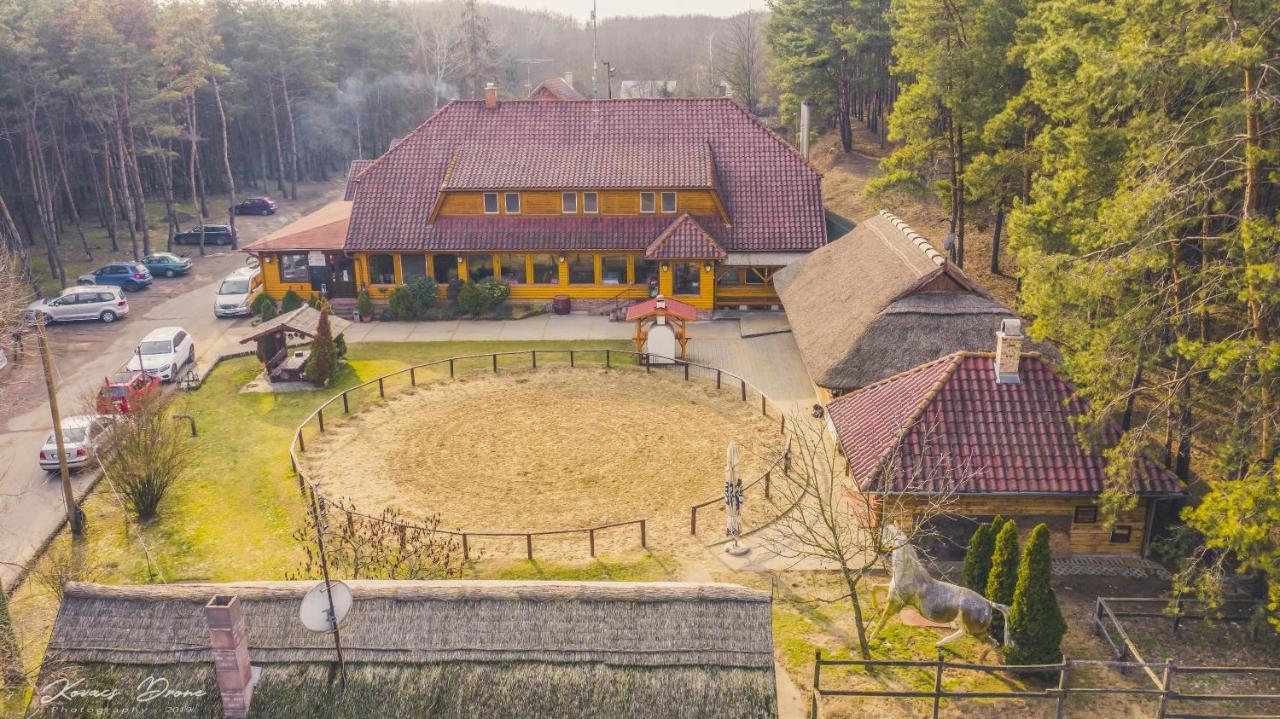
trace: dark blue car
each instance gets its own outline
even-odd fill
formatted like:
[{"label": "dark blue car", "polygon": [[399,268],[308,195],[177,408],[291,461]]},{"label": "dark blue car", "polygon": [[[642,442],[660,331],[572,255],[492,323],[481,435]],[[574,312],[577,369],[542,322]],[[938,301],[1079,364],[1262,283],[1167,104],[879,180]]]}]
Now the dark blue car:
[{"label": "dark blue car", "polygon": [[152,275],[145,265],[135,262],[118,262],[105,265],[77,278],[77,284],[84,285],[113,285],[121,287],[125,291],[135,291],[152,283]]}]

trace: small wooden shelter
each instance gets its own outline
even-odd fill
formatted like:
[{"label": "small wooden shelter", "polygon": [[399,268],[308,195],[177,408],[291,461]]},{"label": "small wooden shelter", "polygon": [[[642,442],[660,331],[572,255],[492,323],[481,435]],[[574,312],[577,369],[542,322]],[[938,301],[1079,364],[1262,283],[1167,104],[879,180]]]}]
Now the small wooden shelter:
[{"label": "small wooden shelter", "polygon": [[636,333],[633,339],[637,352],[646,356],[649,364],[671,364],[675,361],[677,344],[679,349],[678,358],[684,361],[687,351],[687,343],[690,337],[687,331],[687,322],[696,319],[696,308],[686,303],[659,295],[628,307],[626,318],[627,322],[636,322]]},{"label": "small wooden shelter", "polygon": [[[314,339],[323,313],[307,305],[303,306],[261,324],[254,334],[241,340],[241,344],[257,342],[257,357],[266,365],[268,380],[273,381],[301,381],[310,352],[309,348],[297,346],[301,339]],[[352,322],[328,313],[332,337],[336,340]]]}]

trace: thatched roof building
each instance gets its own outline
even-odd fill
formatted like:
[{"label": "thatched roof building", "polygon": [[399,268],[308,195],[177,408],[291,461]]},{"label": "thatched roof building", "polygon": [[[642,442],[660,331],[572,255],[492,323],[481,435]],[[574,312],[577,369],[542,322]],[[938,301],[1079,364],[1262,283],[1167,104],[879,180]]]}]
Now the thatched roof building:
[{"label": "thatched roof building", "polygon": [[954,352],[987,350],[1000,320],[1016,316],[936,251],[929,242],[892,214],[884,212],[860,222],[853,231],[775,273],[773,280],[807,370],[815,385],[840,393],[867,385]]},{"label": "thatched roof building", "polygon": [[[173,707],[194,707],[189,716],[213,716],[222,713],[204,607],[213,595],[235,595],[242,606],[249,663],[262,671],[251,692],[250,717],[533,717],[760,717],[776,715],[769,593],[723,584],[436,581],[365,581],[349,581],[355,602],[341,629],[348,676],[346,692],[337,693],[332,637],[306,631],[298,617],[300,599],[313,581],[208,585],[116,586],[69,583],[50,639],[40,688],[61,677],[85,677],[81,686],[123,687],[124,696],[94,706],[95,715],[164,716]],[[164,676],[174,690],[204,689],[203,697],[177,697],[138,705],[129,694],[147,676]]]}]

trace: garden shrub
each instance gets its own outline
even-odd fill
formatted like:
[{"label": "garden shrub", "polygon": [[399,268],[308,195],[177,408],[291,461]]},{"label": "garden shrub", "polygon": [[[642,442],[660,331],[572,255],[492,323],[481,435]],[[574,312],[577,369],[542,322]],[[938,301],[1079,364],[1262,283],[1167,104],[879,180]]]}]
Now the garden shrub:
[{"label": "garden shrub", "polygon": [[506,302],[510,295],[511,291],[510,285],[502,281],[495,278],[487,278],[478,284],[478,289],[483,299],[484,305],[484,310],[490,310],[499,306]]},{"label": "garden shrub", "polygon": [[438,284],[433,278],[422,276],[414,279],[406,285],[409,290],[419,301],[424,309],[434,306],[438,298]]},{"label": "garden shrub", "polygon": [[992,525],[984,523],[979,525],[970,538],[962,566],[963,585],[981,594],[985,591],[991,568],[995,539],[992,533]]},{"label": "garden shrub", "polygon": [[265,321],[275,318],[279,314],[274,300],[264,292],[258,295],[251,304],[251,312],[262,320]]},{"label": "garden shrub", "polygon": [[295,290],[289,289],[282,299],[280,309],[281,313],[286,313],[294,310],[300,307],[305,303],[303,299]]},{"label": "garden shrub", "polygon": [[[1014,597],[1019,567],[1018,531],[1015,522],[1011,519],[1005,521],[996,537],[991,569],[986,587],[985,596],[991,601],[1006,605],[1011,605]],[[1003,614],[994,611],[991,626],[991,635],[999,641],[1003,636]]]},{"label": "garden shrub", "polygon": [[337,358],[340,359],[345,358],[348,350],[346,341],[344,335],[340,335],[335,338],[334,344]]},{"label": "garden shrub", "polygon": [[319,387],[325,386],[336,376],[338,369],[338,356],[329,320],[329,310],[327,306],[321,309],[321,316],[318,323],[316,334],[311,344],[310,354],[304,369],[304,375],[307,380]]},{"label": "garden shrub", "polygon": [[465,285],[465,282],[458,278],[454,277],[449,280],[446,289],[446,297],[450,300],[456,300],[458,297],[462,287]]},{"label": "garden shrub", "polygon": [[439,310],[439,319],[442,320],[449,321],[458,319],[462,313],[460,306],[456,303],[450,303]]},{"label": "garden shrub", "polygon": [[373,317],[374,307],[371,297],[366,289],[361,289],[357,297],[357,309],[361,318],[369,318]]},{"label": "garden shrub", "polygon": [[388,296],[388,303],[390,310],[398,320],[407,321],[416,321],[422,319],[426,308],[421,301],[418,295],[408,287],[400,286],[392,289]]},{"label": "garden shrub", "polygon": [[324,303],[324,302],[320,295],[312,292],[307,301],[308,306],[319,311]]},{"label": "garden shrub", "polygon": [[457,296],[458,305],[465,314],[475,317],[478,317],[485,308],[485,301],[477,284],[469,280],[462,284]]},{"label": "garden shrub", "polygon": [[1010,617],[1010,636],[1014,644],[1007,652],[1005,659],[1012,664],[1053,664],[1062,660],[1061,641],[1067,627],[1051,583],[1051,567],[1050,534],[1046,525],[1041,523],[1032,530],[1019,568]]}]

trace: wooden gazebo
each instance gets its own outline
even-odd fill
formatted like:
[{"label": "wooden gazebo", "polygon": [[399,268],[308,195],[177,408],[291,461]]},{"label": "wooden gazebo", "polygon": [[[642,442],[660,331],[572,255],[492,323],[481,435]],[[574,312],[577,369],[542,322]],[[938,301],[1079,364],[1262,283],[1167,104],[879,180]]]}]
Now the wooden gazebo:
[{"label": "wooden gazebo", "polygon": [[[299,339],[314,339],[323,313],[307,305],[303,306],[259,325],[254,334],[241,340],[240,344],[257,343],[257,357],[266,365],[268,379],[272,381],[301,381],[310,352],[309,348],[297,345]],[[352,322],[328,313],[332,337],[336,340]],[[296,346],[290,347],[290,341],[294,342]]]},{"label": "wooden gazebo", "polygon": [[649,364],[671,364],[676,356],[675,347],[679,346],[678,359],[686,360],[687,342],[691,338],[687,331],[687,322],[695,320],[697,315],[696,308],[686,303],[659,295],[653,298],[634,304],[627,309],[626,321],[636,323],[636,333],[633,337],[636,351],[647,357]]}]

